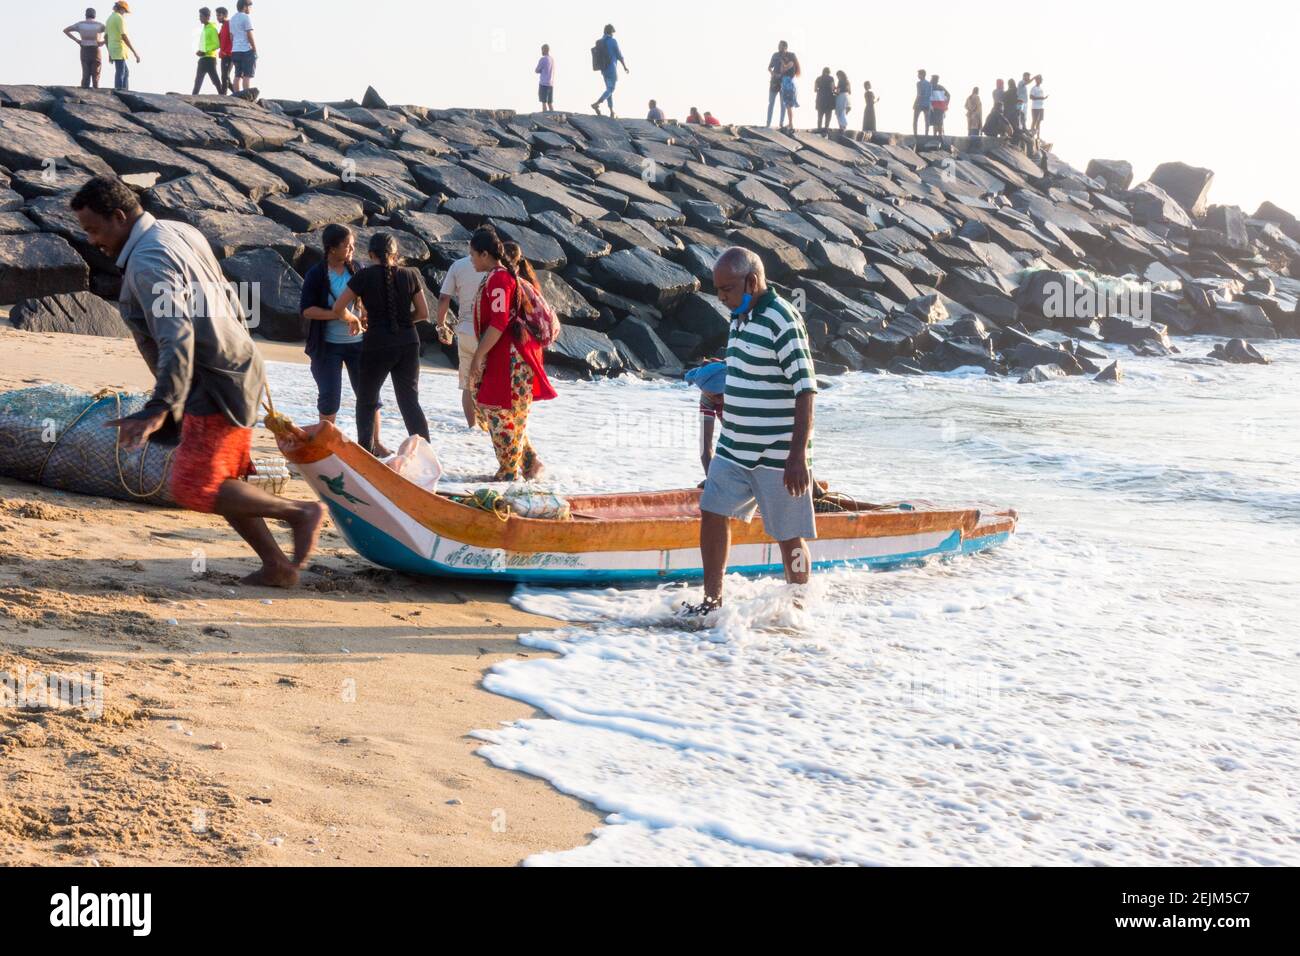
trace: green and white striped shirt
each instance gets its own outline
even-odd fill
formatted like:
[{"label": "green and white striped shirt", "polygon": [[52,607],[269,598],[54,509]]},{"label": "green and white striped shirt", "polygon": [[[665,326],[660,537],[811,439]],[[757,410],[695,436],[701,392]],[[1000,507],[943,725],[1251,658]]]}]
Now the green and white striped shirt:
[{"label": "green and white striped shirt", "polygon": [[[806,328],[798,311],[769,288],[757,301],[749,317],[733,318],[727,349],[727,372],[722,431],[715,454],[745,468],[766,467],[784,470],[791,448],[797,395],[818,391]],[[807,452],[811,458],[811,435]]]}]

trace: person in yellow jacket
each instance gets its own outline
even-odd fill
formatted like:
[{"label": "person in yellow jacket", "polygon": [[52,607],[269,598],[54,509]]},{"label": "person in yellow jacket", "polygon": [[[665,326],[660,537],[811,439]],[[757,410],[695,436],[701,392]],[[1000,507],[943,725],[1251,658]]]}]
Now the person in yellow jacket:
[{"label": "person in yellow jacket", "polygon": [[113,12],[105,22],[105,38],[109,59],[115,69],[114,90],[129,90],[129,72],[126,56],[128,49],[138,63],[142,62],[127,33],[124,16],[131,14],[127,0],[118,0],[113,6]]},{"label": "person in yellow jacket", "polygon": [[197,52],[198,64],[193,91],[193,96],[200,93],[205,77],[210,79],[218,94],[223,93],[223,86],[217,71],[217,59],[220,46],[220,39],[218,29],[212,21],[212,14],[210,8],[204,7],[199,10],[199,17],[201,28],[199,49]]}]

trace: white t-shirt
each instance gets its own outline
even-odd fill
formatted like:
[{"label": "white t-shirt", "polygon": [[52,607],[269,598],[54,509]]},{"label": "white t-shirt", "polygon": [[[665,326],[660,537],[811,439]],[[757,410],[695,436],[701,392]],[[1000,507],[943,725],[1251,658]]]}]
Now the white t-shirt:
[{"label": "white t-shirt", "polygon": [[232,53],[251,52],[252,48],[248,35],[254,28],[250,16],[245,13],[237,13],[229,20],[232,43]]},{"label": "white t-shirt", "polygon": [[456,300],[458,321],[455,329],[458,334],[474,335],[474,307],[481,283],[487,274],[476,271],[470,258],[466,256],[457,260],[449,269],[440,289],[440,295],[446,295]]},{"label": "white t-shirt", "polygon": [[1030,95],[1031,107],[1036,110],[1043,111],[1045,107],[1045,102],[1046,96],[1043,92],[1041,85],[1035,84],[1032,88]]},{"label": "white t-shirt", "polygon": [[84,20],[75,24],[70,28],[79,34],[81,46],[90,47],[97,47],[106,30],[104,24],[93,20]]}]

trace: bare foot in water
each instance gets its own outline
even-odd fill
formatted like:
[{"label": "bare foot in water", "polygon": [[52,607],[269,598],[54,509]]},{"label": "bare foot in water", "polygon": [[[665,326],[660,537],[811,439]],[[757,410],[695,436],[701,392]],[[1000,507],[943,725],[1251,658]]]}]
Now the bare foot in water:
[{"label": "bare foot in water", "polygon": [[257,571],[241,579],[241,584],[249,586],[284,588],[293,588],[297,586],[299,579],[299,571],[288,563],[273,565],[265,565]]},{"label": "bare foot in water", "polygon": [[373,457],[381,460],[391,456],[393,452],[381,444],[375,443],[373,453]]},{"label": "bare foot in water", "polygon": [[296,572],[305,566],[316,546],[325,512],[324,506],[318,502],[304,502],[301,507],[300,516],[289,522],[294,541],[292,565]]},{"label": "bare foot in water", "polygon": [[545,472],[545,466],[539,461],[535,461],[532,466],[524,471],[524,479],[531,481],[540,478]]}]

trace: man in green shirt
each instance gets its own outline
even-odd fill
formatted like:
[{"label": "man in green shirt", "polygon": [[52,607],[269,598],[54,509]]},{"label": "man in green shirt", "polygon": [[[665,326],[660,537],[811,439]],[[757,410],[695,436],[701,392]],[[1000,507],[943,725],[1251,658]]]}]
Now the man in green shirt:
[{"label": "man in green shirt", "polygon": [[750,521],[756,511],[761,515],[766,533],[779,543],[788,583],[807,583],[812,562],[806,540],[817,536],[809,460],[817,386],[806,327],[797,310],[767,285],[762,260],[749,250],[733,246],[720,256],[713,270],[718,299],[731,311],[722,431],[700,501],[702,518],[700,540],[704,572],[704,603],[685,609],[693,616],[703,616],[721,607],[723,582],[731,547],[730,519]]},{"label": "man in green shirt", "polygon": [[211,21],[212,14],[209,8],[204,7],[198,12],[201,26],[200,47],[197,52],[198,66],[192,95],[199,95],[205,77],[210,78],[218,95],[224,91],[216,66],[220,42],[218,29]]},{"label": "man in green shirt", "polygon": [[130,51],[137,63],[142,62],[127,33],[124,17],[130,13],[129,3],[125,0],[118,0],[113,7],[113,12],[105,23],[105,38],[110,61],[115,67],[114,89],[119,90],[129,90],[129,71],[125,52]]}]

